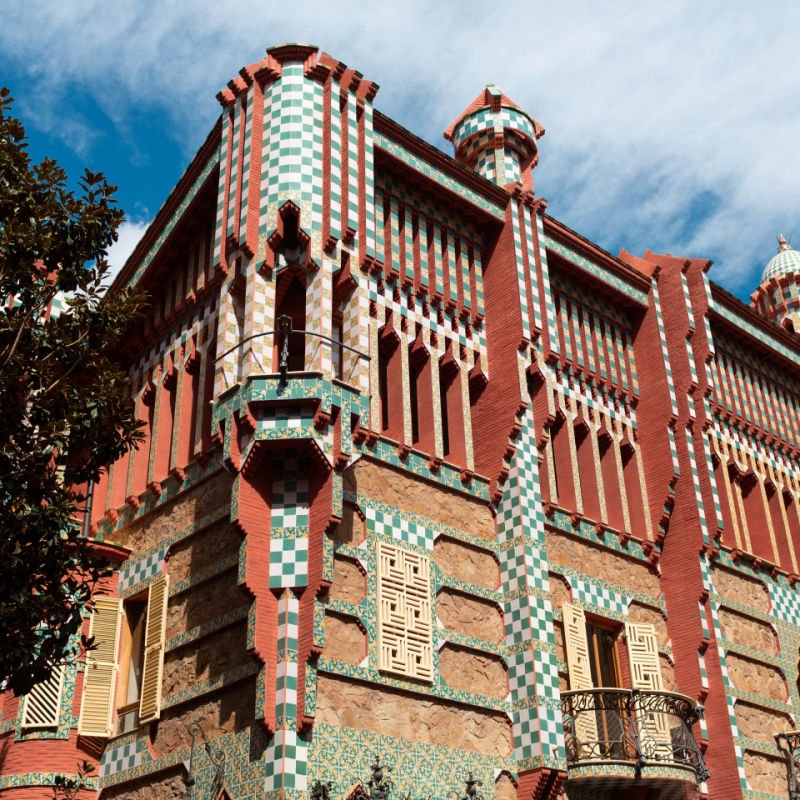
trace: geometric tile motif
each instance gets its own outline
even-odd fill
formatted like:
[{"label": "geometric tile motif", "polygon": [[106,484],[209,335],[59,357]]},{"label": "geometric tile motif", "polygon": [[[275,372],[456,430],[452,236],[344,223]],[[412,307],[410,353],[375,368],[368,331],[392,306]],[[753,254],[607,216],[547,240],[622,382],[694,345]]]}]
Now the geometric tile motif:
[{"label": "geometric tile motif", "polygon": [[166,545],[151,552],[145,557],[135,561],[127,561],[123,563],[119,575],[119,592],[125,591],[129,588],[149,579],[160,572],[168,547]]},{"label": "geometric tile motif", "polygon": [[144,739],[129,738],[122,742],[114,745],[103,752],[100,762],[99,778],[105,778],[116,773],[129,770],[140,765],[143,759],[143,747],[145,743]]},{"label": "geometric tile motif", "polygon": [[415,521],[411,521],[400,516],[383,511],[370,506],[366,510],[366,515],[368,530],[383,538],[391,538],[403,543],[426,550],[432,550],[435,532]]},{"label": "geometric tile motif", "polygon": [[507,658],[514,742],[514,755],[524,770],[544,764],[562,767],[564,758],[563,738],[560,733],[561,719],[557,664],[544,533],[544,517],[539,486],[538,465],[531,414],[529,409],[523,415],[514,453],[497,512],[498,540],[502,583],[504,590],[505,644],[516,651]]},{"label": "geometric tile motif", "polygon": [[286,528],[306,528],[309,523],[308,512],[309,496],[307,459],[300,459],[295,451],[291,450],[286,452],[283,458],[274,464],[274,474],[272,490],[271,515],[271,527],[273,531]]},{"label": "geometric tile motif", "polygon": [[304,587],[308,585],[308,539],[304,537],[292,538],[273,537],[270,543],[269,588],[281,588]]},{"label": "geometric tile motif", "polygon": [[308,742],[301,737],[295,730],[279,729],[275,733],[264,754],[263,759],[265,767],[264,792],[272,792],[284,788],[292,789],[305,792],[307,788],[308,750]]},{"label": "geometric tile motif", "polygon": [[574,599],[581,604],[593,606],[611,614],[618,618],[627,616],[631,598],[621,594],[606,586],[572,575],[568,574],[564,576],[572,588]]},{"label": "geometric tile motif", "polygon": [[777,584],[770,582],[769,588],[769,592],[772,605],[772,612],[781,620],[795,626],[800,626],[800,595],[796,592],[790,589],[786,589]]}]

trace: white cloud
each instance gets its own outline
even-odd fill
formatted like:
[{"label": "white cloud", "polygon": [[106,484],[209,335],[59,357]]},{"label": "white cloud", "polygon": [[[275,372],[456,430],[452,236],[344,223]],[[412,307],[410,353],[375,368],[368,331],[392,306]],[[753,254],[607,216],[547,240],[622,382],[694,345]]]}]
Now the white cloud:
[{"label": "white cloud", "polygon": [[150,221],[132,221],[124,220],[118,229],[118,240],[109,248],[108,259],[110,267],[109,282],[118,274],[148,228]]},{"label": "white cloud", "polygon": [[[80,84],[121,128],[131,110],[161,115],[190,158],[219,111],[213,96],[244,64],[260,59],[265,47],[286,40],[312,41],[382,85],[375,104],[407,127],[442,147],[441,132],[484,85],[493,81],[546,126],[535,182],[554,215],[607,248],[654,249],[715,259],[713,276],[733,290],[748,292],[774,248],[774,237],[780,230],[800,241],[800,112],[796,40],[800,7],[794,0],[757,4],[726,0],[697,4],[690,0],[545,3],[509,0],[488,10],[485,3],[414,0],[405,3],[305,2],[266,4],[258,0],[167,3],[139,0],[36,5],[16,0],[6,12],[0,35],[0,50],[31,77],[29,103],[45,93],[65,120],[70,120],[69,87]],[[698,207],[706,214],[691,219]]]}]

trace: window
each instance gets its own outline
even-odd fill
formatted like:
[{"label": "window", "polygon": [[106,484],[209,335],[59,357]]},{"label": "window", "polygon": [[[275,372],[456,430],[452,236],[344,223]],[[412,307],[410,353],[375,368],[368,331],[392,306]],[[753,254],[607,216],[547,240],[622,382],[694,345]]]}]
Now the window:
[{"label": "window", "polygon": [[[161,575],[152,579],[147,595],[127,600],[124,605],[124,623],[121,638],[119,632],[122,616],[119,598],[100,597],[95,599],[96,610],[92,617],[90,634],[95,640],[95,647],[87,654],[79,732],[82,736],[105,737],[110,736],[115,693],[119,733],[127,732],[140,724],[157,719],[160,715],[165,633],[169,582],[167,575]],[[122,646],[118,649],[119,638]]]},{"label": "window", "polygon": [[[573,732],[577,745],[586,756],[618,758],[625,741],[628,712],[628,694],[614,691],[622,686],[617,652],[618,626],[592,620],[587,622],[583,609],[566,602],[562,608],[565,645],[571,690],[591,692],[591,700],[573,721]],[[631,688],[645,691],[662,691],[663,687],[655,628],[651,624],[625,622],[624,627],[630,673]],[[656,750],[670,741],[665,716],[646,712],[637,715],[640,738]]]},{"label": "window", "polygon": [[147,604],[145,596],[125,602],[117,706],[118,721],[117,726],[117,733],[125,733],[136,728],[138,724],[138,713],[141,691],[145,643],[145,629],[147,614]]},{"label": "window", "polygon": [[117,708],[118,720],[117,733],[123,733],[135,729],[138,725],[160,718],[161,689],[163,673],[164,641],[169,581],[166,575],[156,577],[151,583],[148,593],[125,602],[125,624],[123,628]]},{"label": "window", "polygon": [[586,630],[592,681],[595,687],[619,687],[621,682],[617,652],[617,633],[610,629],[587,621]]}]

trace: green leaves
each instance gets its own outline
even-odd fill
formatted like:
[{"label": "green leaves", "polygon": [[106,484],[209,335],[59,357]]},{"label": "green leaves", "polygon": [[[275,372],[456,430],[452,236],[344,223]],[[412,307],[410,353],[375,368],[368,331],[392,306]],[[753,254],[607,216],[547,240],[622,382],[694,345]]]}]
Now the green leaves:
[{"label": "green leaves", "polygon": [[[141,439],[140,423],[136,420],[126,375],[114,358],[114,349],[142,304],[141,294],[128,291],[107,295],[107,249],[116,239],[116,230],[123,217],[114,200],[114,190],[100,173],[84,172],[77,194],[68,189],[66,173],[50,158],[31,166],[22,124],[10,115],[11,99],[7,89],[0,90],[0,643],[0,679],[20,695],[49,675],[53,665],[75,655],[83,611],[95,583],[103,577],[105,565],[95,558],[80,533],[87,481],[97,481],[103,467],[117,460]],[[54,298],[65,300],[61,314],[50,313]]]}]

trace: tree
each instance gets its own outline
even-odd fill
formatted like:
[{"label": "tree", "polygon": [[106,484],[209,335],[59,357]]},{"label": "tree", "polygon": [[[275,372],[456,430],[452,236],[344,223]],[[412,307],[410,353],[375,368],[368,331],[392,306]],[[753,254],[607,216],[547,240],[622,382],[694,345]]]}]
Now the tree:
[{"label": "tree", "polygon": [[102,468],[116,460],[141,440],[140,424],[136,419],[125,374],[113,358],[114,348],[141,307],[143,297],[135,291],[105,292],[108,278],[107,248],[117,239],[116,230],[123,217],[113,197],[116,187],[109,185],[102,174],[85,171],[76,192],[68,189],[66,172],[51,158],[32,165],[22,123],[10,114],[12,102],[8,89],[0,89],[0,683],[20,695],[49,676],[54,666],[77,655],[83,616],[91,600],[92,587],[105,568],[81,532],[87,482],[98,480]]}]

